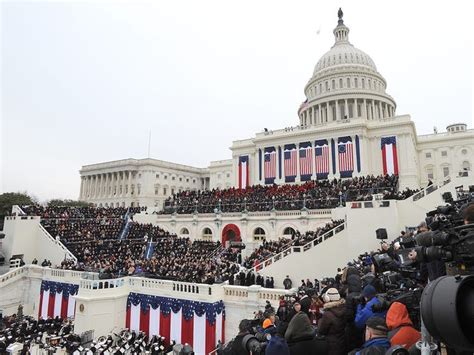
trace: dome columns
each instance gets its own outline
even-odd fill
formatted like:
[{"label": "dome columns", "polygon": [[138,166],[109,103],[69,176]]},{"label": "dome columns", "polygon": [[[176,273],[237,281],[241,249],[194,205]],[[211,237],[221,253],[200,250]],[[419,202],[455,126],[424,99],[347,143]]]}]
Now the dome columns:
[{"label": "dome columns", "polygon": [[362,118],[370,121],[389,118],[395,116],[395,110],[394,105],[385,101],[367,98],[338,98],[338,99],[317,103],[307,107],[300,112],[300,124],[304,126],[319,125],[336,121],[340,121],[346,119],[353,119]]}]

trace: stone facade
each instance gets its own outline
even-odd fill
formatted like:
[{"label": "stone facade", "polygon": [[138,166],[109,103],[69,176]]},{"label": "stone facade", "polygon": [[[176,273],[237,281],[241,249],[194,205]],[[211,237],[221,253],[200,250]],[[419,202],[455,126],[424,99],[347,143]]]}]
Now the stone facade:
[{"label": "stone facade", "polygon": [[[249,185],[271,183],[282,184],[287,182],[284,161],[285,147],[296,146],[296,177],[289,183],[301,183],[303,179],[300,164],[301,144],[308,144],[315,149],[317,142],[326,141],[328,146],[328,179],[348,176],[342,174],[338,157],[339,141],[345,139],[355,143],[352,155],[354,167],[349,176],[379,175],[384,173],[381,143],[383,138],[392,137],[396,140],[396,160],[401,188],[410,187],[415,188],[427,186],[429,180],[439,184],[467,170],[471,170],[474,163],[474,130],[461,123],[448,126],[446,132],[417,136],[415,125],[410,115],[396,115],[396,101],[386,92],[387,82],[379,72],[370,56],[353,46],[349,41],[349,29],[340,18],[334,31],[335,41],[333,47],[321,57],[304,89],[306,99],[298,110],[298,124],[293,127],[256,133],[254,137],[232,142],[232,159],[212,162],[208,168],[198,168],[150,159],[134,159],[84,166],[81,170],[81,190],[80,199],[104,206],[122,206],[143,205],[161,208],[164,200],[174,192],[196,189],[239,187],[239,162],[242,156],[247,158]],[[266,149],[273,149],[277,155],[275,165],[275,179],[266,182],[264,156]],[[313,158],[311,179],[317,179],[316,162]],[[163,180],[163,176],[169,176],[171,180]]]}]

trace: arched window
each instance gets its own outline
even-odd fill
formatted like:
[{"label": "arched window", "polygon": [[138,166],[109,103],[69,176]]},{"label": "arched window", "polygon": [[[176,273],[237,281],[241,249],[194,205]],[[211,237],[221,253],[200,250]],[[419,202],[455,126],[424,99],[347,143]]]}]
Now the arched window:
[{"label": "arched window", "polygon": [[262,227],[258,227],[254,230],[253,235],[254,242],[255,241],[263,241],[265,238],[266,233],[265,232]]},{"label": "arched window", "polygon": [[[189,235],[189,230],[185,227],[183,227],[180,232],[181,235]],[[212,236],[212,233],[211,234]]]},{"label": "arched window", "polygon": [[462,170],[465,171],[470,171],[471,169],[471,167],[469,161],[463,161],[462,166]]},{"label": "arched window", "polygon": [[207,227],[203,229],[202,234],[202,239],[205,240],[212,240],[212,230],[209,228]]},{"label": "arched window", "polygon": [[283,235],[286,236],[291,236],[295,234],[297,232],[291,227],[286,227],[284,230]]}]

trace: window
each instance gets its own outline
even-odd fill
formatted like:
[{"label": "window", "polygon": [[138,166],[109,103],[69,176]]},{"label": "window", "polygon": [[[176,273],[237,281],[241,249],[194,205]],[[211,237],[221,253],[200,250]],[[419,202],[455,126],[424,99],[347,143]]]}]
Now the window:
[{"label": "window", "polygon": [[343,88],[343,80],[341,77],[339,80],[339,88]]},{"label": "window", "polygon": [[350,88],[350,78],[347,78],[347,88]]},{"label": "window", "polygon": [[263,241],[265,238],[265,232],[261,227],[257,227],[254,231],[253,236],[254,241]]},{"label": "window", "polygon": [[226,176],[228,178],[230,178],[230,173],[227,173]]},{"label": "window", "polygon": [[125,193],[128,194],[128,185],[125,185]]},{"label": "window", "polygon": [[290,236],[295,234],[296,233],[294,229],[291,227],[286,227],[284,230],[283,235],[287,236],[290,235]]},{"label": "window", "polygon": [[432,180],[433,178],[433,172],[431,172],[427,174],[428,179]]},{"label": "window", "polygon": [[175,176],[172,176],[172,180],[174,181],[175,180]]},{"label": "window", "polygon": [[322,83],[320,83],[319,86],[319,93],[323,92],[322,91]]},{"label": "window", "polygon": [[159,185],[157,184],[156,183],[154,187],[155,195],[158,195],[159,191]]},{"label": "window", "polygon": [[335,89],[335,80],[333,79],[331,83],[331,88],[334,89]]},{"label": "window", "polygon": [[361,79],[362,87],[363,88],[365,88],[365,79],[363,78]]},{"label": "window", "polygon": [[441,154],[442,157],[447,157],[447,151],[442,151]]},{"label": "window", "polygon": [[180,232],[180,234],[185,235],[189,235],[189,230],[187,228],[183,227]]},{"label": "window", "polygon": [[164,179],[167,180],[168,176],[166,175],[164,175]]},{"label": "window", "polygon": [[444,177],[447,177],[449,174],[449,167],[443,167],[443,173]]},{"label": "window", "polygon": [[189,178],[186,178],[186,182],[189,183]]},{"label": "window", "polygon": [[159,174],[156,174],[156,178],[158,179],[159,178]]},{"label": "window", "polygon": [[175,191],[175,190],[173,187],[171,190],[171,194],[173,195]]},{"label": "window", "polygon": [[431,158],[431,152],[427,152],[429,153],[425,153],[425,157],[427,158]]},{"label": "window", "polygon": [[354,85],[357,89],[358,85],[358,78],[355,78],[354,81]]},{"label": "window", "polygon": [[163,188],[163,195],[166,195],[167,193],[167,188]]},{"label": "window", "polygon": [[196,183],[196,180],[194,178],[192,182],[195,183]]},{"label": "window", "polygon": [[138,178],[141,178],[141,174],[138,174]]},{"label": "window", "polygon": [[181,182],[182,181],[182,177],[179,177],[179,181]]},{"label": "window", "polygon": [[467,149],[462,149],[462,151],[461,151],[463,155],[466,155],[467,153]]},{"label": "window", "polygon": [[137,184],[137,195],[140,195],[141,189],[141,184]]},{"label": "window", "polygon": [[205,240],[212,240],[212,232],[210,228],[206,227],[205,229],[204,227],[202,234],[202,238]]},{"label": "window", "polygon": [[462,164],[462,170],[465,171],[470,171],[471,169],[470,170],[470,165],[469,161],[464,161]]}]

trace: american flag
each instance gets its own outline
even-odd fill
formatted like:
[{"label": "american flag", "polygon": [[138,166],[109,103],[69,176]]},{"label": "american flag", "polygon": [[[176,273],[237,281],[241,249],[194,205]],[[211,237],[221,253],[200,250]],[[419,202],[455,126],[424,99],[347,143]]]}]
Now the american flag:
[{"label": "american flag", "polygon": [[310,178],[313,172],[313,158],[312,147],[310,143],[303,143],[301,144],[300,145],[300,174],[304,181],[305,180],[309,177]]},{"label": "american flag", "polygon": [[297,153],[296,146],[294,145],[285,145],[284,156],[284,166],[285,178],[289,177],[293,178],[296,177],[297,173]]},{"label": "american flag", "polygon": [[276,177],[276,151],[273,147],[273,150],[269,151],[265,151],[264,158],[264,171],[265,183],[273,183],[273,181]]},{"label": "american flag", "polygon": [[327,143],[328,142],[324,143],[321,143],[324,145],[316,145],[315,150],[316,172],[318,178],[323,177],[323,175],[325,175],[329,174],[329,147]]},{"label": "american flag", "polygon": [[338,145],[338,151],[339,171],[342,172],[351,172],[354,170],[353,151],[353,146],[352,141],[348,141],[346,142],[339,142]]}]

